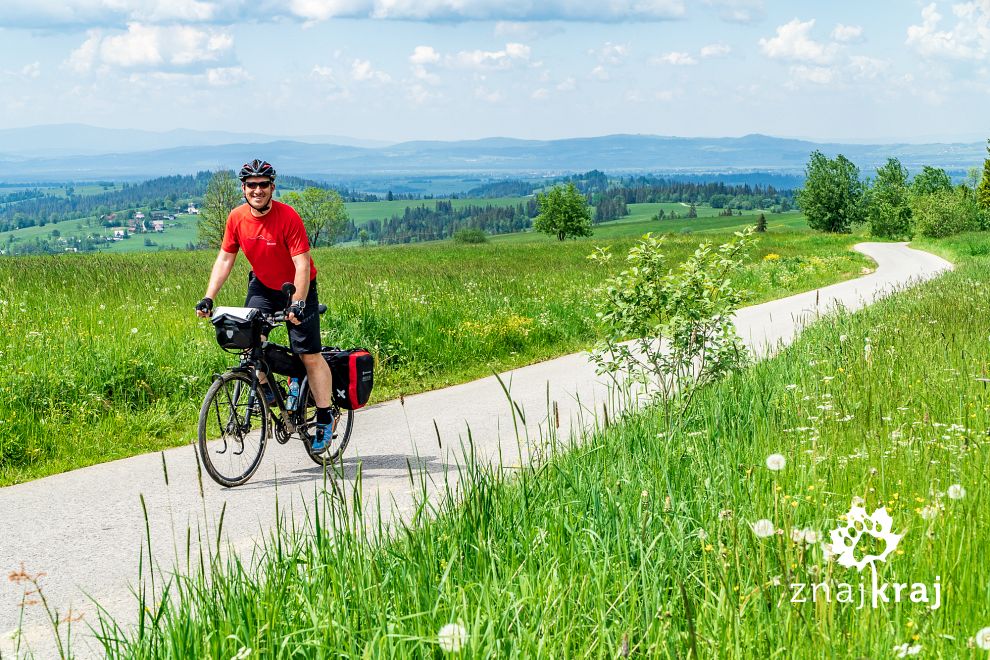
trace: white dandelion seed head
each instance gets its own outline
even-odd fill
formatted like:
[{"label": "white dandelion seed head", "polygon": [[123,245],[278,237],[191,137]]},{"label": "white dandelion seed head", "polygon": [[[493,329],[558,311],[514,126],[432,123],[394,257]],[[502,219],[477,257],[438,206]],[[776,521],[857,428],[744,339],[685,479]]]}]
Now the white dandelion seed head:
[{"label": "white dandelion seed head", "polygon": [[990,650],[990,627],[984,627],[976,633],[974,640],[977,647],[984,650]]},{"label": "white dandelion seed head", "polygon": [[135,327],[136,328],[132,328],[130,332],[132,333],[130,334],[136,334],[138,333],[138,329]]},{"label": "white dandelion seed head", "polygon": [[897,657],[902,658],[911,655],[918,655],[922,649],[921,645],[909,645],[907,642],[899,645],[894,646],[893,649]]},{"label": "white dandelion seed head", "polygon": [[802,530],[803,539],[805,543],[811,545],[816,544],[820,539],[819,532],[811,528],[806,528]]},{"label": "white dandelion seed head", "polygon": [[851,506],[857,507],[863,507],[865,504],[865,499],[859,496],[854,496],[851,501]]},{"label": "white dandelion seed head", "polygon": [[698,532],[697,533],[698,538],[703,541],[707,539],[708,538],[708,534],[703,528],[699,528]]},{"label": "white dandelion seed head", "polygon": [[769,519],[761,519],[751,524],[752,532],[759,538],[766,538],[774,535],[776,531],[774,524]]},{"label": "white dandelion seed head", "polygon": [[438,635],[438,642],[440,646],[445,652],[452,653],[458,653],[467,641],[467,631],[460,621],[456,623],[448,623],[439,630]]},{"label": "white dandelion seed head", "polygon": [[938,512],[937,507],[931,505],[927,505],[919,510],[919,515],[925,520],[933,520],[937,516]]},{"label": "white dandelion seed head", "polygon": [[768,456],[766,460],[766,467],[772,471],[780,471],[785,467],[786,463],[785,457],[782,454],[776,453]]},{"label": "white dandelion seed head", "polygon": [[840,344],[841,343],[843,343],[847,341],[848,337],[847,335],[843,334],[842,333],[839,337]]},{"label": "white dandelion seed head", "polygon": [[795,543],[799,543],[803,542],[804,536],[803,530],[796,528],[792,528],[790,535],[791,540]]},{"label": "white dandelion seed head", "polygon": [[964,498],[966,494],[966,489],[962,485],[958,484],[954,484],[949,486],[947,490],[947,494],[949,498],[955,500],[959,500]]}]

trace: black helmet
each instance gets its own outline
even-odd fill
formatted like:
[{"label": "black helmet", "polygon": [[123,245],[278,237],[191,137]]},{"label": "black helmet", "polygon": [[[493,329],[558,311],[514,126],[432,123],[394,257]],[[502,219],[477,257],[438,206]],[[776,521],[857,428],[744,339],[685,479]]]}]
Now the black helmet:
[{"label": "black helmet", "polygon": [[256,159],[243,165],[238,176],[243,183],[248,177],[267,177],[274,182],[276,176],[276,172],[272,165],[266,161]]}]

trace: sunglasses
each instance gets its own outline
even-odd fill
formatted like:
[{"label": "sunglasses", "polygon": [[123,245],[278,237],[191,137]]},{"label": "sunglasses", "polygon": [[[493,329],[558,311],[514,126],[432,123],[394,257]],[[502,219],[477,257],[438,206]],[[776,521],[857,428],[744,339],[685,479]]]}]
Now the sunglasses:
[{"label": "sunglasses", "polygon": [[273,183],[269,181],[262,181],[260,182],[244,182],[244,186],[251,190],[259,188],[262,190],[267,190]]}]

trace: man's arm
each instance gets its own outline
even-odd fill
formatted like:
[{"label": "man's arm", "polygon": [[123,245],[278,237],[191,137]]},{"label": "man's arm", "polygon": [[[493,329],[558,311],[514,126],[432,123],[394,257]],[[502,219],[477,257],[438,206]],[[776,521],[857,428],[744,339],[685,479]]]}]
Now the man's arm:
[{"label": "man's arm", "polygon": [[[209,299],[213,301],[232,270],[236,257],[236,253],[227,252],[221,249],[218,254],[212,269],[210,277],[204,298]],[[198,310],[198,314],[203,317],[210,315]]]},{"label": "man's arm", "polygon": [[[308,291],[310,282],[311,266],[310,251],[298,254],[292,257],[293,264],[295,268],[294,283],[296,290],[293,296],[293,302],[301,300],[305,301],[308,295]],[[299,320],[291,312],[288,319],[295,324],[299,324]]]}]

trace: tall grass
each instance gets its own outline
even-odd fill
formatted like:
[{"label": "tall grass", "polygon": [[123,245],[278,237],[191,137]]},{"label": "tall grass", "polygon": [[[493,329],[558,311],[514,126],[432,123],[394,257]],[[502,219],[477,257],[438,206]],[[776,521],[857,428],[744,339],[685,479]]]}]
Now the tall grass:
[{"label": "tall grass", "polygon": [[[205,253],[162,254],[0,258],[0,485],[190,441],[200,401],[213,376],[237,360],[217,347],[209,322],[195,318],[191,308],[202,295],[213,255]],[[589,303],[595,286],[606,275],[585,259],[595,245],[610,244],[621,254],[631,243],[631,238],[565,242],[533,237],[527,242],[470,246],[439,244],[403,247],[319,250],[315,253],[321,297],[331,307],[322,324],[325,344],[369,347],[377,358],[376,401],[460,382],[501,370],[587,347],[596,337]],[[857,275],[867,260],[847,251],[852,239],[795,232],[767,234],[745,276],[758,301]],[[247,268],[243,256],[217,302],[229,305],[243,305]],[[693,249],[697,241],[678,236],[668,244],[676,261]],[[771,251],[780,259],[762,260]]]},{"label": "tall grass", "polygon": [[[364,521],[336,498],[307,531],[278,531],[253,560],[213,558],[210,574],[180,577],[173,586],[174,598],[151,610],[140,631],[106,648],[113,657],[440,657],[457,639],[467,657],[757,657],[892,657],[901,644],[918,645],[927,657],[975,657],[973,634],[990,624],[990,593],[981,550],[990,546],[987,424],[990,408],[986,379],[990,353],[990,257],[967,257],[957,271],[853,315],[841,314],[806,331],[791,348],[701,393],[687,426],[668,436],[659,416],[648,410],[629,416],[569,451],[505,479],[498,469],[474,464],[465,467],[463,495],[442,505],[435,521],[366,543]],[[793,582],[860,582],[860,575],[826,558],[820,542],[847,511],[853,498],[862,498],[868,511],[885,506],[903,539],[886,563],[878,564],[881,581],[942,583],[942,607],[910,602],[863,609],[836,603],[791,603]],[[755,535],[752,524],[764,518],[777,531],[765,539]],[[779,472],[767,469],[766,458],[779,452],[787,462]],[[964,239],[990,245],[986,237]]]}]

